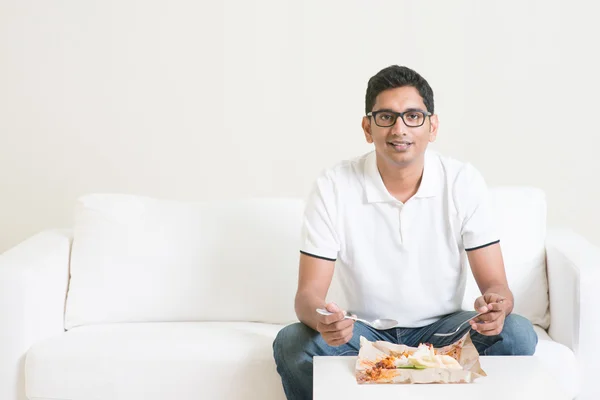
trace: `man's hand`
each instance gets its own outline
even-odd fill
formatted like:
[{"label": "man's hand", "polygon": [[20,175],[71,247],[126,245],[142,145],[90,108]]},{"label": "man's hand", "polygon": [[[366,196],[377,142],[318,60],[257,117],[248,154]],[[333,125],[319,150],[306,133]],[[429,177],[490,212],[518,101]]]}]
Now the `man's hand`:
[{"label": "man's hand", "polygon": [[335,303],[330,303],[325,306],[327,311],[334,313],[327,316],[318,314],[318,318],[317,331],[320,332],[323,338],[328,345],[335,347],[345,344],[350,341],[353,335],[354,320],[344,318],[345,314]]},{"label": "man's hand", "polygon": [[474,306],[476,311],[484,314],[480,316],[475,320],[470,321],[471,326],[474,330],[483,335],[488,336],[498,335],[502,332],[503,326],[507,313],[508,306],[506,298],[494,293],[486,293],[486,294],[476,299]]}]

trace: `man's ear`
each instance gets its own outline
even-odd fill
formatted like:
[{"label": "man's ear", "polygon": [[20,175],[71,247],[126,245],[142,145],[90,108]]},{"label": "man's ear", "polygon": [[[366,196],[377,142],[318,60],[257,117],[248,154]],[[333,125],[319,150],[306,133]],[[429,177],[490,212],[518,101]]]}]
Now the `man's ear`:
[{"label": "man's ear", "polygon": [[429,142],[434,142],[436,139],[439,125],[439,121],[438,116],[435,114],[430,116],[430,127],[429,138]]},{"label": "man's ear", "polygon": [[370,144],[373,143],[373,139],[371,129],[370,117],[364,116],[362,120],[362,126],[365,136],[366,141]]}]

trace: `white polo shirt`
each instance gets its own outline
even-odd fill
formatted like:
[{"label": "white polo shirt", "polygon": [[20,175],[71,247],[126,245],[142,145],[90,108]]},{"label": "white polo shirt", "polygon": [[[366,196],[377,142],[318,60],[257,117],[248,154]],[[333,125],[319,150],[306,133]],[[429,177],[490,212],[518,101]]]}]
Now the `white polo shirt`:
[{"label": "white polo shirt", "polygon": [[397,319],[400,327],[420,327],[434,322],[444,315],[460,310],[466,282],[465,252],[498,242],[499,238],[493,221],[488,192],[484,179],[472,165],[442,156],[428,148],[426,152],[422,181],[417,193],[405,203],[400,202],[387,191],[378,170],[374,151],[352,160],[342,162],[324,172],[317,180],[306,206],[303,225],[301,252],[308,255],[336,261],[336,273],[347,298],[348,310],[366,319],[385,318]]}]

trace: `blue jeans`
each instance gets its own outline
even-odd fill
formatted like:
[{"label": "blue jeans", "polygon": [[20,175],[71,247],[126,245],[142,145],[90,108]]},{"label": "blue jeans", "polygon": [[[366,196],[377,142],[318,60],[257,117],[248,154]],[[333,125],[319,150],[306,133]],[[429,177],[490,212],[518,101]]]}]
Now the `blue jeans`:
[{"label": "blue jeans", "polygon": [[[437,332],[452,332],[463,322],[474,316],[476,312],[462,311],[444,317],[433,324],[419,328],[395,328],[384,331],[378,331],[359,322],[355,323],[352,339],[347,343],[338,347],[332,347],[326,344],[320,334],[302,323],[289,324],[279,332],[273,344],[274,356],[287,399],[312,399],[313,367],[312,356],[358,356],[360,335],[371,341],[384,341],[416,347],[421,343],[429,343],[437,347],[442,347],[457,341],[471,328],[467,323],[455,335],[447,337],[432,336]],[[485,336],[471,330],[471,338],[480,355],[533,355],[539,339],[528,319],[511,313],[506,319],[501,334],[496,336]]]}]

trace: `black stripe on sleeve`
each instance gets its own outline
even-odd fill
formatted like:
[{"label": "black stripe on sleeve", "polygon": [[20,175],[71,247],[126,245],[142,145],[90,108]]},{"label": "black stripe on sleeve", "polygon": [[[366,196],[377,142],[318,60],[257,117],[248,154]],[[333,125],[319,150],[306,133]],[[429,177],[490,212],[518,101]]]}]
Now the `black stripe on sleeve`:
[{"label": "black stripe on sleeve", "polygon": [[483,245],[472,248],[465,249],[465,251],[471,251],[479,249],[490,246],[491,245],[496,244],[500,242],[500,240],[496,240],[496,241],[491,242]]},{"label": "black stripe on sleeve", "polygon": [[308,256],[324,260],[331,261],[336,261],[335,257],[334,259],[320,256],[312,254],[302,251],[299,252],[301,253]]}]

